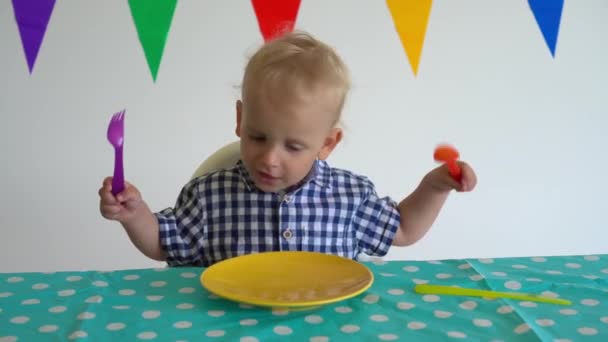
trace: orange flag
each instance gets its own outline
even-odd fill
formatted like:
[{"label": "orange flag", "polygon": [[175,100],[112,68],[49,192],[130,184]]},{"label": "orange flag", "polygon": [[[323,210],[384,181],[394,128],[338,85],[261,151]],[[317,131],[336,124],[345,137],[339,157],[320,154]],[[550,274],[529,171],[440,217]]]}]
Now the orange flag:
[{"label": "orange flag", "polygon": [[425,37],[426,30],[432,4],[432,0],[387,0],[387,5],[390,11],[397,31],[400,37],[403,46],[407,55],[414,74],[417,75],[420,58]]}]

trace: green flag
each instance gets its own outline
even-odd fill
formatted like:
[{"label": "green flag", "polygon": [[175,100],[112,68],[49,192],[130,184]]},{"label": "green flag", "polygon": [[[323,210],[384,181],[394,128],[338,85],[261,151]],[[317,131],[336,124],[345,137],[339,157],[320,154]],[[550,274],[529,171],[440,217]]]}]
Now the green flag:
[{"label": "green flag", "polygon": [[134,21],[152,76],[155,82],[156,79],[166,40],[171,23],[177,0],[128,0],[129,4]]}]

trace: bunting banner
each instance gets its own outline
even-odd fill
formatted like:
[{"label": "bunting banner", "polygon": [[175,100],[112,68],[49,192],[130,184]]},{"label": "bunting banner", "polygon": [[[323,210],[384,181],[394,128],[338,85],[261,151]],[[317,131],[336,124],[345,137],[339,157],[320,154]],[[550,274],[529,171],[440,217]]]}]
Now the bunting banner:
[{"label": "bunting banner", "polygon": [[546,43],[553,57],[555,57],[555,53],[561,18],[563,8],[564,0],[527,0]]},{"label": "bunting banner", "polygon": [[302,0],[252,0],[252,4],[256,15],[259,27],[263,37],[266,42],[285,33],[293,31],[295,24],[301,1]]},{"label": "bunting banner", "polygon": [[148,65],[154,81],[156,80],[164,49],[169,30],[172,22],[177,0],[130,0],[128,1],[138,36],[144,51]]},{"label": "bunting banner", "polygon": [[387,0],[386,2],[402,44],[409,60],[414,75],[417,75],[420,58],[425,38],[427,25],[432,5],[432,0]]},{"label": "bunting banner", "polygon": [[30,74],[32,73],[49,21],[55,5],[55,0],[12,0],[15,19],[20,33],[22,43],[28,66]]}]

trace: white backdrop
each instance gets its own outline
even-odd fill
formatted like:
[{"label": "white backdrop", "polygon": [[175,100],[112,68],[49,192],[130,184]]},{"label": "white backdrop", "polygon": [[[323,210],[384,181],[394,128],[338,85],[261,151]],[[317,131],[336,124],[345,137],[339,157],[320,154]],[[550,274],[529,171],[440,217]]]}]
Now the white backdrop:
[{"label": "white backdrop", "polygon": [[[334,165],[368,175],[376,184],[379,193],[400,199],[411,192],[426,172],[435,166],[431,154],[437,142],[452,142],[476,169],[480,180],[475,193],[452,195],[430,233],[414,247],[392,249],[388,258],[417,259],[608,253],[606,157],[608,118],[608,2],[601,0],[565,1],[555,60],[551,56],[526,0],[493,2],[478,0],[434,1],[418,75],[414,77],[384,1],[303,0],[297,25],[336,47],[352,70],[354,88],[344,114],[346,138],[330,160]],[[138,253],[120,226],[99,216],[97,191],[103,178],[112,172],[113,152],[104,135],[112,112],[127,107],[125,152],[126,178],[138,186],[154,211],[172,205],[185,182],[205,156],[234,138],[234,102],[238,97],[238,85],[246,59],[262,41],[250,2],[179,0],[156,83],[152,81],[126,1],[57,1],[33,74],[29,75],[10,1],[0,0],[0,151],[2,166],[0,173],[0,272],[132,268],[158,265]]]}]

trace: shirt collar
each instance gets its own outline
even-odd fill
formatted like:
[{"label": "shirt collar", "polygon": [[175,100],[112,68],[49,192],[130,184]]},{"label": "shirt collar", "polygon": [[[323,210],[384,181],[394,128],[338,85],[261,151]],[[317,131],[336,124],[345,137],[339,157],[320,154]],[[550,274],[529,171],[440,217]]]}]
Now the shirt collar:
[{"label": "shirt collar", "polygon": [[[310,182],[322,187],[331,188],[331,169],[325,161],[316,159],[311,170],[302,182],[288,192],[292,192],[300,188]],[[249,191],[252,191],[257,188],[245,166],[241,159],[236,163],[236,168],[243,182]]]}]

